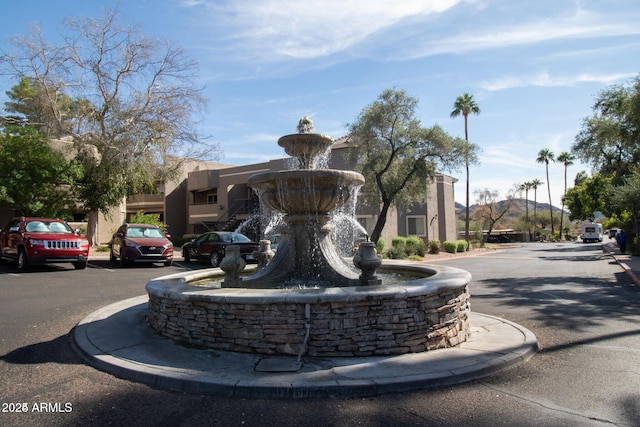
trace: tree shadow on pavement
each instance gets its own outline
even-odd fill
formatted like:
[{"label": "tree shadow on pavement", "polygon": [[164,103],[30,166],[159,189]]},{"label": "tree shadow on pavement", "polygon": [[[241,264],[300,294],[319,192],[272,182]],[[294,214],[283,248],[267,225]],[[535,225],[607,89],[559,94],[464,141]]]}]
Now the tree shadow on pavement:
[{"label": "tree shadow on pavement", "polygon": [[82,359],[72,350],[71,337],[68,333],[52,340],[28,345],[11,351],[0,357],[0,360],[13,364],[40,364],[44,363],[79,364],[83,363]]},{"label": "tree shadow on pavement", "polygon": [[594,326],[602,325],[613,317],[619,320],[627,320],[637,324],[640,308],[640,294],[637,288],[630,286],[629,277],[623,272],[615,274],[616,282],[609,282],[599,277],[557,277],[547,276],[523,278],[517,277],[495,278],[477,281],[476,284],[489,289],[487,293],[473,293],[472,300],[483,300],[497,306],[517,308],[528,307],[534,315],[534,320],[543,322],[549,326],[575,331],[585,331]]}]

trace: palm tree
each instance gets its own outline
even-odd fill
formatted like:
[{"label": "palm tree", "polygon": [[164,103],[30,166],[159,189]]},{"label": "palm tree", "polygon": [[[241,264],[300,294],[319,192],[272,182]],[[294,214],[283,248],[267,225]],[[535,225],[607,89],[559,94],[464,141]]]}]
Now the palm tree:
[{"label": "palm tree", "polygon": [[567,152],[563,152],[558,155],[557,160],[558,162],[562,162],[564,166],[564,190],[562,200],[562,206],[560,224],[560,238],[562,241],[563,224],[564,210],[564,206],[565,198],[567,190],[567,170],[568,166],[573,165],[573,161],[576,160],[574,156]]},{"label": "palm tree", "polygon": [[532,184],[529,180],[520,185],[520,189],[521,191],[525,191],[525,220],[529,234],[530,234],[529,212],[528,199],[528,193],[531,188],[532,188]]},{"label": "palm tree", "polygon": [[466,182],[466,199],[465,232],[465,239],[468,243],[470,241],[469,234],[469,207],[470,203],[469,180],[469,154],[468,125],[468,115],[472,113],[477,115],[481,112],[479,107],[473,98],[473,96],[465,92],[462,96],[457,97],[454,103],[454,108],[450,115],[451,118],[455,118],[461,115],[464,117],[464,123],[465,139],[467,147],[465,154]]},{"label": "palm tree", "polygon": [[536,178],[536,179],[532,180],[531,183],[531,188],[533,188],[534,192],[534,236],[536,235],[537,223],[537,188],[543,184],[540,180]]},{"label": "palm tree", "polygon": [[550,188],[549,175],[548,168],[549,162],[555,162],[555,155],[548,149],[543,149],[539,151],[538,156],[536,160],[537,163],[544,163],[546,168],[547,185],[548,189],[549,205],[550,214],[551,230],[551,234],[554,235],[554,225],[552,211],[552,206]]}]

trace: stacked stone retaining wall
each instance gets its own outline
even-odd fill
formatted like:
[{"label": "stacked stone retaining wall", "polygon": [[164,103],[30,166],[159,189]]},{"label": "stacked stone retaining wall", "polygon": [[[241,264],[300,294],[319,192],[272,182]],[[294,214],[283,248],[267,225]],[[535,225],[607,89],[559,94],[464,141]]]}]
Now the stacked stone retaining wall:
[{"label": "stacked stone retaining wall", "polygon": [[[325,294],[303,293],[299,295],[281,290],[220,289],[208,291],[180,291],[176,290],[150,291],[148,322],[162,335],[193,346],[229,351],[270,355],[298,355],[305,340],[307,318],[305,304],[309,305],[309,334],[304,354],[312,356],[368,356],[413,353],[455,346],[465,341],[469,335],[469,295],[466,282],[461,287],[446,286],[434,292],[430,286],[425,287],[428,292],[421,292],[419,288],[369,287],[365,290],[356,288],[341,288],[334,293]],[[346,298],[334,297],[339,292],[346,292]]]}]

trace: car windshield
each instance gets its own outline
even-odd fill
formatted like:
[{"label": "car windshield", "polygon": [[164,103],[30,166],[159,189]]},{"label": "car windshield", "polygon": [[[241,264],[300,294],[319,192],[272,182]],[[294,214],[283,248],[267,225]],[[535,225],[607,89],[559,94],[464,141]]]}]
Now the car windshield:
[{"label": "car windshield", "polygon": [[36,220],[27,222],[25,227],[27,232],[46,233],[59,233],[72,234],[73,230],[65,223],[60,221],[51,221]]},{"label": "car windshield", "polygon": [[242,234],[238,233],[227,233],[229,234],[225,234],[221,235],[221,238],[224,242],[229,243],[235,243],[252,242],[249,238]]},{"label": "car windshield", "polygon": [[126,232],[127,237],[138,238],[163,238],[164,236],[161,230],[157,228],[143,227],[129,227]]}]

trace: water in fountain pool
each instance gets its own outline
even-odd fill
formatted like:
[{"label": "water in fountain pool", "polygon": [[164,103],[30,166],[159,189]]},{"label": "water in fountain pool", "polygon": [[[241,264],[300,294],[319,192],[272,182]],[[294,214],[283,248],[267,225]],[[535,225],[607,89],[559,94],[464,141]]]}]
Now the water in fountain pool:
[{"label": "water in fountain pool", "polygon": [[[379,286],[388,286],[413,280],[428,277],[428,275],[423,274],[393,273],[378,273],[377,276],[382,280],[382,284]],[[327,288],[326,283],[298,280],[300,279],[292,279],[273,289],[292,289],[296,290],[309,289],[320,289]],[[189,282],[189,285],[205,288],[214,289],[222,288],[223,279],[215,279],[208,278]],[[240,277],[248,277],[253,273],[243,273]]]}]

